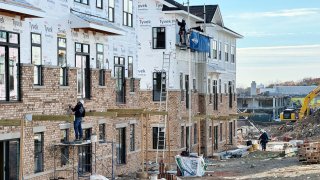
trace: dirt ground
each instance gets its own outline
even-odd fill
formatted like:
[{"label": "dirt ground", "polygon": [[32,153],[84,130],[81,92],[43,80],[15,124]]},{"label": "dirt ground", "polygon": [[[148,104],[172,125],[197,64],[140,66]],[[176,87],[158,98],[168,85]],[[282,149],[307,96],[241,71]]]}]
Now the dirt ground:
[{"label": "dirt ground", "polygon": [[189,179],[253,179],[276,179],[313,180],[320,180],[320,164],[315,164],[305,165],[298,161],[296,157],[284,158],[286,157],[280,157],[280,153],[270,152],[256,151],[243,158],[231,159],[219,161],[220,160],[209,160],[209,165],[207,169],[207,176],[200,178],[186,178]]}]

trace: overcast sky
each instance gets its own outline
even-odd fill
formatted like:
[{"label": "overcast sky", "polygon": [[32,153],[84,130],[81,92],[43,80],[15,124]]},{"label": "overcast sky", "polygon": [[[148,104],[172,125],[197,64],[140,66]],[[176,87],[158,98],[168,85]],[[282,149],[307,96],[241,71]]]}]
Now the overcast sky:
[{"label": "overcast sky", "polygon": [[[320,77],[320,0],[190,0],[191,5],[216,4],[220,7],[225,26],[243,35],[244,39],[239,39],[237,45],[237,87],[245,87],[250,85],[251,81],[256,81],[259,85],[260,83],[267,84],[277,82],[292,80],[300,80],[306,77]],[[177,0],[182,3],[187,1]]]}]

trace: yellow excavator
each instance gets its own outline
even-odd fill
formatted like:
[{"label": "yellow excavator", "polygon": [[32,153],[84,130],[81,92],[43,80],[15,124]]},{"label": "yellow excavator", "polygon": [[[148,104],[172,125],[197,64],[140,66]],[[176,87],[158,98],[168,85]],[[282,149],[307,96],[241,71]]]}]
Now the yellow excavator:
[{"label": "yellow excavator", "polygon": [[300,110],[292,109],[286,109],[282,112],[280,114],[280,120],[283,121],[283,120],[288,121],[292,121],[301,120],[306,116],[310,114],[310,109],[309,105],[312,100],[317,96],[320,94],[320,86],[318,86],[307,95],[304,99],[304,101]]}]

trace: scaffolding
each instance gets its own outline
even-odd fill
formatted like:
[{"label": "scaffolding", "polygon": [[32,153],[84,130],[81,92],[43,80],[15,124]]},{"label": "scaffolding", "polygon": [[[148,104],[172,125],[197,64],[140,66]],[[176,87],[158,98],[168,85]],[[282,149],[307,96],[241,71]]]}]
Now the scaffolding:
[{"label": "scaffolding", "polygon": [[[107,141],[99,144],[106,145],[111,143],[111,173],[108,169],[108,165],[104,165],[103,160],[108,158],[102,156],[109,153],[101,153],[102,155],[100,157],[97,155],[96,142],[87,141],[89,142],[85,141],[81,143],[70,142],[58,143],[53,145],[54,157],[54,177],[50,180],[69,179],[73,179],[89,178],[92,174],[97,172],[97,162],[100,161],[99,166],[100,164],[105,171],[106,169],[106,174],[109,174],[110,176],[103,174],[106,178],[115,179],[114,168],[114,141]],[[59,153],[56,152],[60,150],[61,154],[61,158],[66,159],[68,165],[64,167],[58,168],[57,165],[57,160]],[[57,175],[58,172],[72,172],[72,174],[66,177],[62,177]],[[67,153],[72,155],[70,158],[63,155],[61,149],[68,148]],[[82,158],[90,158],[89,163],[85,163],[87,162]],[[84,152],[83,149],[89,149],[89,152]],[[78,157],[74,157],[77,153]],[[92,147],[94,143],[94,149]],[[103,150],[107,148],[102,148]],[[78,158],[78,161],[75,159]],[[93,171],[94,168],[94,173]]]}]

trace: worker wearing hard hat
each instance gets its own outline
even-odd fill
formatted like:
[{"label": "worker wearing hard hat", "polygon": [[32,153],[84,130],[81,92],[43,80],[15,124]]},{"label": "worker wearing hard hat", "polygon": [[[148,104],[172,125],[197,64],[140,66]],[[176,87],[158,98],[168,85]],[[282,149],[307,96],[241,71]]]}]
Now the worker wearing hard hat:
[{"label": "worker wearing hard hat", "polygon": [[266,151],[266,145],[270,139],[269,139],[268,135],[265,130],[261,130],[262,133],[259,138],[261,146],[262,146],[262,150],[265,151]]}]

